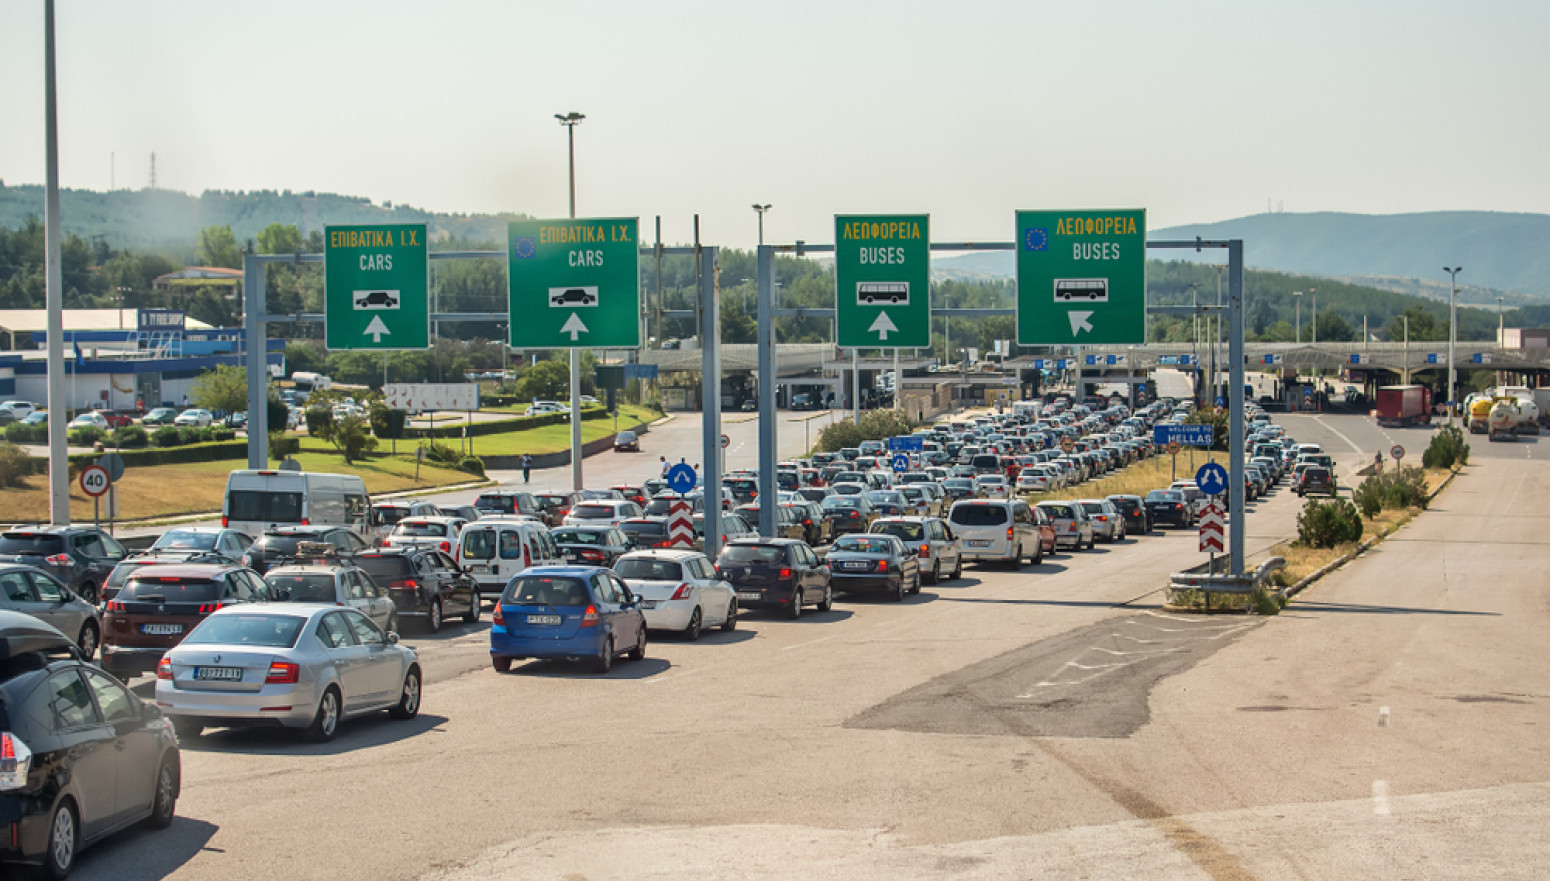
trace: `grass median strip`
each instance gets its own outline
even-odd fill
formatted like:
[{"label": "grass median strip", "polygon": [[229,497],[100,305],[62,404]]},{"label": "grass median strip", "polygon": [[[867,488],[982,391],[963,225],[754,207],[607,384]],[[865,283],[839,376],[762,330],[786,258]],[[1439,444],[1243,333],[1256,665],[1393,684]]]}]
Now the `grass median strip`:
[{"label": "grass median strip", "polygon": [[1166,453],[1138,462],[1105,477],[1053,492],[1018,494],[1032,504],[1047,500],[1066,500],[1078,498],[1103,498],[1109,495],[1122,494],[1136,495],[1144,498],[1151,490],[1168,488],[1174,480],[1193,480],[1196,470],[1209,461],[1218,462],[1226,466],[1228,458],[1226,453],[1195,452],[1193,459],[1186,453],[1179,454],[1176,468]]}]

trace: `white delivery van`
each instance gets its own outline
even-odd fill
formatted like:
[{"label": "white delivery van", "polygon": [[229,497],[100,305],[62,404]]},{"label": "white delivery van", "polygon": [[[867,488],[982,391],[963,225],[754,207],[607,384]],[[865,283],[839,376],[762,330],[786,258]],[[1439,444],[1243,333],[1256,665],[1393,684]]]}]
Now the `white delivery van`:
[{"label": "white delivery van", "polygon": [[537,520],[519,516],[506,517],[497,515],[470,522],[461,529],[456,545],[456,560],[479,584],[481,593],[487,596],[498,596],[511,578],[531,566],[560,566],[568,564],[546,525]]},{"label": "white delivery van", "polygon": [[236,470],[229,475],[223,508],[222,524],[256,538],[273,525],[345,525],[365,535],[370,501],[361,478],[353,475],[279,470]]}]

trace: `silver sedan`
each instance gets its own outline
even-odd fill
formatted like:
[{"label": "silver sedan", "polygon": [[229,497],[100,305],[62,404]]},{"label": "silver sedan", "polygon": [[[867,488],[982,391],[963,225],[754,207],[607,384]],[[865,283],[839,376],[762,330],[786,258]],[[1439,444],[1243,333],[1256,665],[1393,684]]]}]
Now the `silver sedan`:
[{"label": "silver sedan", "polygon": [[163,657],[157,670],[156,701],[184,738],[196,737],[204,728],[267,725],[299,729],[308,740],[330,741],[345,717],[385,710],[396,719],[411,719],[418,713],[423,679],[415,650],[398,644],[396,634],[385,633],[357,610],[322,604],[272,605],[243,604],[215,611]]}]

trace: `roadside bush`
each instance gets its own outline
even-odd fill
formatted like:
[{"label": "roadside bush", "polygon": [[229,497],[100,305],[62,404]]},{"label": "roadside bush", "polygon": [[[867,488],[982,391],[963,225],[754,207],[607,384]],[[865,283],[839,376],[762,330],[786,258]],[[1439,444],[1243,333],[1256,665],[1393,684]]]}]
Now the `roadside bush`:
[{"label": "roadside bush", "polygon": [[14,443],[38,444],[47,442],[47,430],[46,425],[24,425],[20,423],[13,423],[4,427],[4,440]]},{"label": "roadside bush", "polygon": [[1194,412],[1184,419],[1185,424],[1201,424],[1213,426],[1213,442],[1210,449],[1214,451],[1227,451],[1230,439],[1229,424],[1229,416],[1226,409],[1205,408]]},{"label": "roadside bush", "polygon": [[480,458],[470,456],[461,460],[458,464],[458,469],[483,478],[485,475],[485,469],[484,464]]},{"label": "roadside bush", "polygon": [[83,426],[68,431],[68,439],[70,444],[78,446],[91,446],[101,440],[104,435],[102,430],[93,426]]},{"label": "roadside bush", "polygon": [[1432,439],[1422,458],[1422,465],[1427,468],[1451,468],[1468,463],[1468,458],[1470,449],[1462,430],[1456,426],[1444,426]]},{"label": "roadside bush", "polygon": [[404,410],[389,409],[379,398],[373,400],[368,406],[368,414],[372,432],[377,437],[387,439],[398,439],[404,437],[404,431],[407,421],[407,414]]},{"label": "roadside bush", "polygon": [[343,456],[347,465],[363,458],[366,451],[375,450],[379,442],[370,434],[368,421],[361,416],[347,415],[331,425],[325,437]]},{"label": "roadside bush", "polygon": [[210,430],[211,434],[210,439],[216,441],[225,441],[235,439],[236,433],[234,429],[221,427],[223,428],[215,428]]},{"label": "roadside bush", "polygon": [[181,443],[186,444],[208,442],[216,439],[214,435],[214,429],[209,427],[187,426],[176,427],[181,439]]},{"label": "roadside bush", "polygon": [[115,443],[120,447],[139,448],[145,447],[148,442],[148,434],[142,426],[136,425],[128,425],[116,429],[113,434]]},{"label": "roadside bush", "polygon": [[331,409],[315,407],[305,410],[305,420],[307,428],[309,434],[316,437],[325,438],[331,433],[335,420]]},{"label": "roadside bush", "polygon": [[852,420],[847,419],[838,422],[832,423],[821,430],[818,439],[818,449],[822,451],[835,452],[845,448],[852,448],[858,446],[861,441],[866,439]]},{"label": "roadside bush", "polygon": [[151,444],[157,447],[170,447],[177,446],[183,443],[183,435],[176,426],[160,426],[151,435]]},{"label": "roadside bush", "polygon": [[1344,499],[1333,499],[1326,501],[1309,499],[1297,519],[1298,543],[1304,546],[1316,548],[1332,548],[1343,543],[1359,541],[1363,533],[1361,515],[1354,504]]},{"label": "roadside bush", "polygon": [[0,487],[21,487],[25,478],[32,473],[32,461],[22,449],[8,441],[0,441]]},{"label": "roadside bush", "polygon": [[269,433],[269,448],[271,458],[279,461],[296,454],[300,451],[300,438],[286,434],[280,430]]},{"label": "roadside bush", "polygon": [[1364,516],[1370,519],[1383,509],[1426,508],[1428,501],[1423,468],[1401,466],[1392,470],[1366,478],[1355,490],[1354,501]]}]

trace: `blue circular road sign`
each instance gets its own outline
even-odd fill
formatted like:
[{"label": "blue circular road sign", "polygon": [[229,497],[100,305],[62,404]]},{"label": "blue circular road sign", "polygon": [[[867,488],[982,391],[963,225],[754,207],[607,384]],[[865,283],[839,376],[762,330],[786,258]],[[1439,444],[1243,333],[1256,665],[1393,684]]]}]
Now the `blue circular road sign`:
[{"label": "blue circular road sign", "polygon": [[1215,399],[1215,406],[1219,408],[1227,406],[1227,401],[1225,397],[1221,396],[1217,396]]},{"label": "blue circular road sign", "polygon": [[1218,463],[1209,462],[1197,470],[1195,481],[1200,490],[1207,495],[1219,495],[1227,491],[1229,478],[1227,470]]},{"label": "blue circular road sign", "polygon": [[697,483],[697,476],[695,470],[689,465],[681,463],[672,466],[667,473],[667,481],[670,488],[677,493],[684,494],[694,489]]},{"label": "blue circular road sign", "polygon": [[902,473],[908,471],[910,467],[910,458],[906,455],[901,453],[893,456],[891,460],[891,465],[893,470],[898,473]]}]

